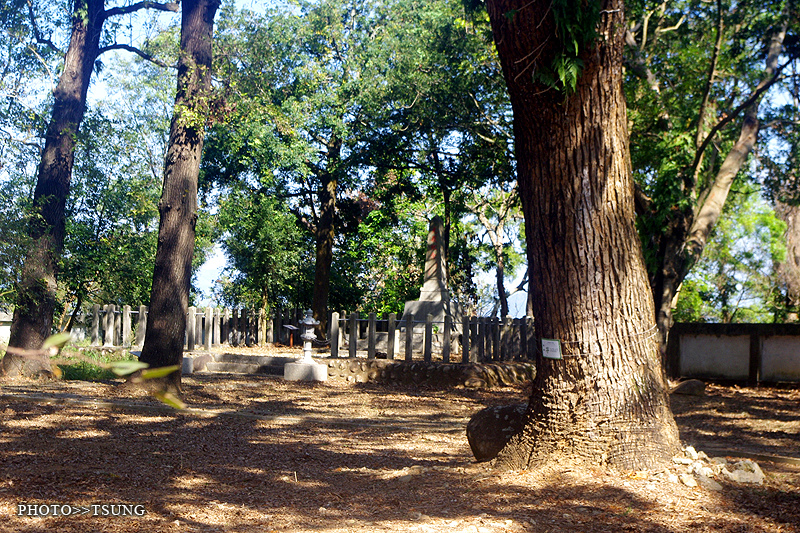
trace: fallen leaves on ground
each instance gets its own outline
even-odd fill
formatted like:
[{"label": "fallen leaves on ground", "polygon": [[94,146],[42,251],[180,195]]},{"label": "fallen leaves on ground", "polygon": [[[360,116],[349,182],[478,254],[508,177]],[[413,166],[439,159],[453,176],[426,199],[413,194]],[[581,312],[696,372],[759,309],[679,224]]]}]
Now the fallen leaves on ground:
[{"label": "fallen leaves on ground", "polygon": [[[464,433],[468,418],[483,407],[517,402],[525,396],[522,387],[486,391],[421,389],[372,385],[290,383],[269,376],[195,375],[184,379],[187,412],[171,411],[144,393],[118,383],[22,382],[2,386],[3,405],[0,409],[0,532],[62,531],[155,532],[203,531],[266,532],[272,531],[379,532],[389,531],[450,532],[681,532],[796,531],[800,520],[800,467],[759,461],[768,478],[763,487],[723,483],[723,491],[715,492],[671,482],[657,472],[622,472],[561,462],[530,471],[499,472],[473,461]],[[711,444],[753,453],[798,454],[800,427],[797,389],[708,387],[706,396],[676,399],[673,405],[684,440],[700,449]],[[16,516],[18,503],[85,505],[112,503],[143,504],[145,516],[52,516],[44,518]]]}]

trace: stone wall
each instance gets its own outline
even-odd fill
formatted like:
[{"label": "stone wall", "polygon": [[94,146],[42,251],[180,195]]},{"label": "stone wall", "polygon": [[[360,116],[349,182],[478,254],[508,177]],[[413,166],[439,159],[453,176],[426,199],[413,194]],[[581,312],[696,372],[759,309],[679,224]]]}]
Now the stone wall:
[{"label": "stone wall", "polygon": [[396,361],[381,359],[350,358],[321,360],[328,365],[328,380],[343,380],[355,383],[373,382],[441,386],[464,386],[470,388],[485,388],[518,385],[532,380],[535,375],[535,365],[531,362],[510,362],[455,364],[418,361],[414,362]]}]

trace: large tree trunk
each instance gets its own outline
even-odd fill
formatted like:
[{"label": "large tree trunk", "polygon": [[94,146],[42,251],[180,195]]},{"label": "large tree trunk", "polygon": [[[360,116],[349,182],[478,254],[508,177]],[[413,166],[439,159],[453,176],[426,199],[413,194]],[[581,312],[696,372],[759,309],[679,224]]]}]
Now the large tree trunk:
[{"label": "large tree trunk", "polygon": [[525,219],[528,258],[537,338],[560,340],[563,359],[537,358],[537,372],[523,430],[510,441],[498,458],[499,467],[526,468],[558,453],[591,463],[609,463],[625,468],[651,468],[665,464],[679,448],[678,431],[669,408],[665,378],[658,352],[653,303],[634,220],[633,193],[622,82],[623,6],[621,0],[604,1],[598,40],[581,56],[585,64],[574,93],[568,95],[533,82],[531,73],[539,64],[549,65],[557,48],[554,20],[548,3],[523,0],[495,0],[487,2],[495,39],[512,103],[519,185]]},{"label": "large tree trunk", "polygon": [[[192,259],[195,242],[195,227],[197,219],[197,190],[211,78],[213,21],[221,0],[184,0],[182,8],[182,24],[176,98],[165,165],[162,196],[159,203],[160,223],[146,336],[140,360],[154,367],[181,365],[190,289]],[[170,373],[167,384],[170,389],[180,391],[180,371]]]},{"label": "large tree trunk", "polygon": [[[99,52],[99,45],[104,13],[102,0],[76,0],[74,4],[71,39],[65,59],[63,72],[55,89],[52,115],[47,129],[44,148],[38,169],[33,201],[33,212],[28,223],[30,241],[17,290],[17,296],[9,342],[10,346],[32,350],[39,349],[51,331],[56,301],[57,264],[63,249],[65,230],[65,205],[68,198],[74,158],[75,137],[85,112],[86,97],[94,64]],[[2,360],[2,373],[9,376],[50,370],[49,361],[45,358],[33,358],[7,354]]]}]

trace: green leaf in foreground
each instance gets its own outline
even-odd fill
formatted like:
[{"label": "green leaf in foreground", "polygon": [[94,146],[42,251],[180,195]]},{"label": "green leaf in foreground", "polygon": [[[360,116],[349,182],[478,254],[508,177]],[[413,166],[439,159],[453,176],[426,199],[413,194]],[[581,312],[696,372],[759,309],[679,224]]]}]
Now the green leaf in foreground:
[{"label": "green leaf in foreground", "polygon": [[112,372],[119,376],[125,376],[146,368],[150,365],[139,361],[119,361],[110,363],[109,362],[108,366]]},{"label": "green leaf in foreground", "polygon": [[178,365],[173,365],[171,366],[162,367],[145,370],[141,373],[141,379],[153,379],[163,377],[179,369],[181,367]]},{"label": "green leaf in foreground", "polygon": [[68,342],[71,340],[71,333],[58,333],[47,338],[42,345],[42,349],[46,350],[52,347],[61,348]]},{"label": "green leaf in foreground", "polygon": [[186,406],[186,404],[173,394],[169,392],[158,391],[153,393],[154,397],[163,403],[177,409],[184,409]]}]

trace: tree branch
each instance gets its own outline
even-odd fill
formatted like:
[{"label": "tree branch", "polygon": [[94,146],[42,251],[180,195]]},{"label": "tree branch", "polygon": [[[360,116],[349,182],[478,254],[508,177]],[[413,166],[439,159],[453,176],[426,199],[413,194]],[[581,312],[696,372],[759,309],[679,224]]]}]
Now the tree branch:
[{"label": "tree branch", "polygon": [[634,34],[631,30],[626,30],[625,35],[625,43],[633,56],[627,59],[626,64],[636,76],[646,80],[651,90],[660,95],[660,90],[657,78],[647,64],[640,48],[636,42]]},{"label": "tree branch", "polygon": [[694,174],[702,158],[702,154],[706,150],[713,140],[714,136],[726,125],[734,119],[746,109],[753,104],[775,83],[779,80],[781,71],[784,68],[800,57],[800,54],[793,54],[784,64],[780,65],[770,77],[762,81],[751,95],[734,110],[715,125],[709,132],[698,149],[694,160],[690,170]]},{"label": "tree branch", "polygon": [[143,9],[153,9],[168,12],[178,12],[180,9],[180,2],[174,2],[160,3],[146,0],[127,6],[122,6],[109,9],[105,11],[103,19],[106,19],[110,17],[115,16],[130,14]]},{"label": "tree branch", "polygon": [[130,45],[122,44],[115,44],[106,46],[99,49],[98,56],[106,52],[114,50],[124,50],[135,54],[139,56],[143,59],[164,68],[171,68],[176,69],[178,65],[170,65],[163,62],[150,55],[138,48]]},{"label": "tree branch", "polygon": [[[699,258],[703,251],[709,234],[719,218],[732,183],[755,144],[759,130],[758,111],[760,96],[773,84],[778,80],[782,69],[797,58],[792,56],[786,63],[778,67],[777,62],[782,50],[788,25],[787,21],[772,37],[766,60],[766,76],[759,84],[751,96],[736,109],[732,115],[737,115],[744,109],[745,114],[739,138],[723,161],[712,186],[698,211],[684,245],[684,255],[685,259],[682,273],[684,276]],[[707,148],[716,133],[723,125],[731,120],[731,115],[718,123],[711,131],[704,141],[701,150]],[[699,152],[695,158],[693,170],[697,168],[701,157]]]},{"label": "tree branch", "polygon": [[[703,96],[698,115],[697,131],[695,137],[695,146],[700,147],[703,141],[703,129],[707,120],[711,90],[713,86],[714,79],[717,75],[717,69],[724,31],[724,22],[722,12],[723,11],[721,0],[717,0],[717,21],[716,30],[717,34],[704,90]],[[703,160],[702,153],[694,168],[688,187],[693,191],[699,177],[700,170]]]},{"label": "tree branch", "polygon": [[54,51],[60,53],[64,53],[48,38],[43,38],[37,23],[33,7],[31,0],[27,0],[29,18],[31,23],[35,38],[38,43],[46,45]]},{"label": "tree branch", "polygon": [[636,214],[639,216],[647,216],[652,215],[654,211],[653,204],[653,200],[645,194],[641,187],[638,183],[634,183],[634,201]]}]

